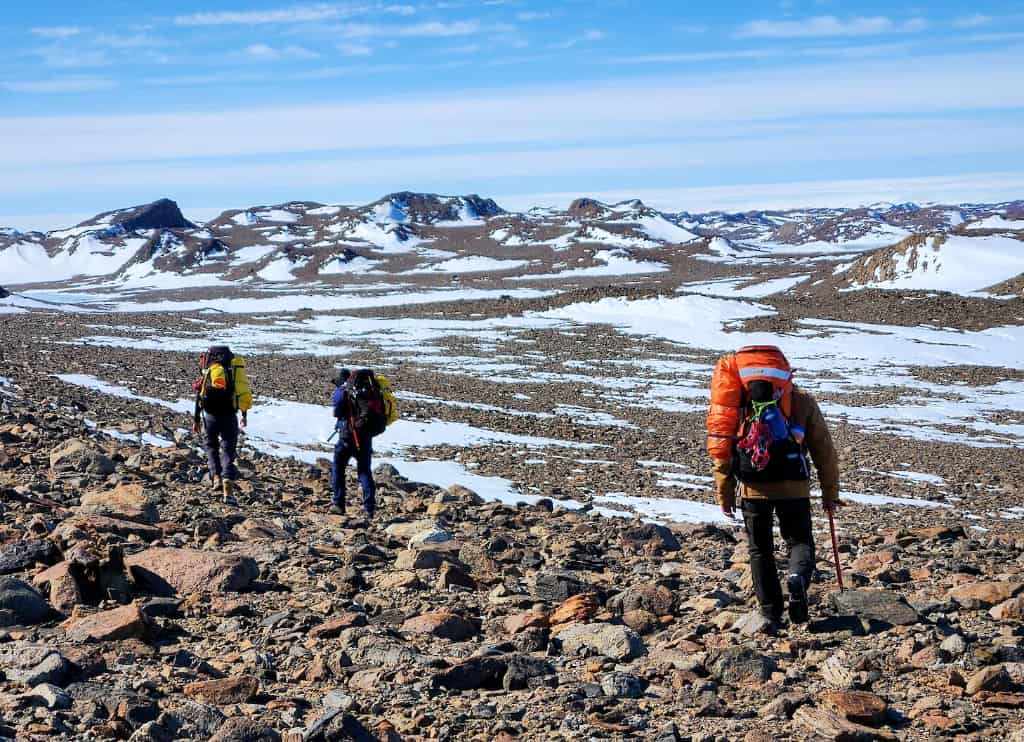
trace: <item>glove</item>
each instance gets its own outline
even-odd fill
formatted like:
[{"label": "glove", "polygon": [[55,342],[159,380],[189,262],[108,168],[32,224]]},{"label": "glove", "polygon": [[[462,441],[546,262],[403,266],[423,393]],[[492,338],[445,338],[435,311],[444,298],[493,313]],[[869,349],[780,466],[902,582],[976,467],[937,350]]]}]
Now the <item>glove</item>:
[{"label": "glove", "polygon": [[241,426],[244,430],[247,426],[247,412],[243,412],[241,416]]}]

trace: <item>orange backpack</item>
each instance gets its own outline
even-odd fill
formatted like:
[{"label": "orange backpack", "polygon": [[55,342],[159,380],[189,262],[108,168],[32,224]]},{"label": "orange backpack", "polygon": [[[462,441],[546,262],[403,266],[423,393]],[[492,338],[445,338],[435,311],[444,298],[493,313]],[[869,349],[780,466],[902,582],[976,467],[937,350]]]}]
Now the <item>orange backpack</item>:
[{"label": "orange backpack", "polygon": [[711,399],[707,419],[707,448],[710,455],[716,460],[727,460],[732,458],[733,452],[743,421],[743,413],[750,401],[749,383],[760,380],[770,382],[775,388],[779,407],[787,419],[791,417],[792,405],[792,369],[787,359],[777,346],[745,346],[734,353],[721,357],[715,366],[711,386]]}]

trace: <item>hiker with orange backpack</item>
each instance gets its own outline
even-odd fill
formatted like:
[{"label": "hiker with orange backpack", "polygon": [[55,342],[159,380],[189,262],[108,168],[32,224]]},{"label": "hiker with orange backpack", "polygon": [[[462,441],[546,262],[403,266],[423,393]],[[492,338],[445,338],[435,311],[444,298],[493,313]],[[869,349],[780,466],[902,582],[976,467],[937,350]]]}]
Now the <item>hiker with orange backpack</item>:
[{"label": "hiker with orange backpack", "polygon": [[227,346],[213,345],[200,357],[201,377],[194,382],[195,402],[193,422],[193,432],[198,434],[202,428],[205,434],[205,446],[213,492],[222,495],[225,502],[231,502],[235,492],[238,473],[236,464],[239,424],[237,413],[241,412],[241,427],[245,428],[253,401],[244,359],[233,354]]},{"label": "hiker with orange backpack", "polygon": [[789,596],[788,613],[793,624],[808,621],[808,590],[815,565],[814,543],[811,524],[809,455],[817,471],[825,510],[831,514],[840,503],[838,459],[827,424],[814,397],[793,385],[791,364],[776,346],[749,346],[719,359],[714,371],[707,424],[709,452],[712,458],[718,502],[724,514],[733,518],[738,492],[748,543],[753,585],[762,614],[776,625],[781,621],[784,601],[774,556],[773,528],[775,516],[789,551],[787,587]]},{"label": "hiker with orange backpack", "polygon": [[335,389],[332,398],[333,414],[337,421],[335,433],[337,437],[331,471],[332,503],[329,512],[343,515],[346,511],[346,492],[345,471],[350,459],[355,459],[362,493],[362,508],[367,518],[372,518],[376,510],[376,486],[372,472],[372,443],[374,437],[381,434],[398,416],[397,405],[387,378],[368,369],[359,369],[354,372],[341,368],[334,380]]}]

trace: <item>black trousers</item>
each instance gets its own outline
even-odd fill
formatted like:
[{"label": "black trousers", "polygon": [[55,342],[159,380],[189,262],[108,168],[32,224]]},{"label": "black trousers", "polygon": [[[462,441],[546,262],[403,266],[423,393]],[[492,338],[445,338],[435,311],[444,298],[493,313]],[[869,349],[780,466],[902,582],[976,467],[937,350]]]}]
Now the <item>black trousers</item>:
[{"label": "black trousers", "polygon": [[239,424],[236,416],[233,411],[230,415],[213,415],[209,413],[203,413],[206,440],[205,445],[209,468],[211,476],[221,476],[229,480],[236,480],[238,476],[238,471],[235,464],[237,453],[237,445],[239,434]]},{"label": "black trousers", "polygon": [[780,531],[789,551],[789,574],[798,574],[804,578],[804,584],[809,586],[815,564],[815,558],[811,519],[810,498],[784,500],[746,499],[742,500],[742,511],[748,540],[750,563],[755,594],[763,612],[776,618],[781,618],[784,605],[783,596],[775,559],[773,534],[774,516],[778,516]]}]

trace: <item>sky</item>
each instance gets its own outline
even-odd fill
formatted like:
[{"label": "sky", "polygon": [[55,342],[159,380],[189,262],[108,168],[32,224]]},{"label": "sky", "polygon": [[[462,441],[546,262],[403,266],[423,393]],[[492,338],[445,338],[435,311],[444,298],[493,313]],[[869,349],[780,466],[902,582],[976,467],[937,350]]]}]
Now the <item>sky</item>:
[{"label": "sky", "polygon": [[484,0],[414,0],[289,3],[280,0],[42,1],[9,4],[0,23],[0,226],[53,229],[104,211],[170,196],[197,218],[226,209],[296,200],[359,204],[398,190],[489,195],[510,208],[563,203],[580,194],[612,199],[639,196],[666,210],[774,208],[898,201],[976,201],[1024,197],[1024,2],[853,2],[807,1],[684,3],[674,0]]}]

